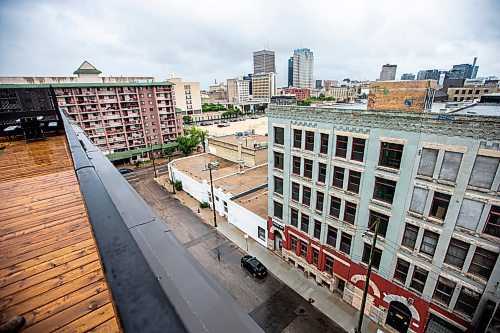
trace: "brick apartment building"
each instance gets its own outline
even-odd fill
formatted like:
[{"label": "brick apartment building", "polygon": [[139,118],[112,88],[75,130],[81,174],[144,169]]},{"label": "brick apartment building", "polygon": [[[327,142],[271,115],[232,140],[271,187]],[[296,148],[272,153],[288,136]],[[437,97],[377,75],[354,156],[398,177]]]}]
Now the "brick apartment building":
[{"label": "brick apartment building", "polygon": [[0,89],[27,89],[52,86],[60,109],[74,120],[78,126],[82,128],[95,145],[106,154],[113,154],[120,153],[118,157],[128,158],[144,154],[145,149],[152,145],[154,149],[158,149],[176,145],[175,141],[178,136],[182,134],[182,119],[175,113],[173,90],[173,84],[169,82],[155,82],[153,77],[100,77],[101,72],[86,61],[73,73],[77,76],[69,77],[0,77]]},{"label": "brick apartment building", "polygon": [[[499,303],[500,264],[497,259],[500,251],[500,118],[479,115],[486,106],[477,109],[472,117],[465,109],[452,115],[433,114],[421,112],[344,110],[272,105],[269,110],[269,194],[268,247],[303,271],[306,276],[342,295],[344,301],[359,309],[376,220],[380,219],[379,229],[365,314],[375,321],[399,332],[473,332],[476,328],[483,333]],[[425,101],[427,95],[425,87],[415,103]],[[381,99],[390,94],[391,88],[381,89]],[[489,106],[500,109],[500,104]]]}]

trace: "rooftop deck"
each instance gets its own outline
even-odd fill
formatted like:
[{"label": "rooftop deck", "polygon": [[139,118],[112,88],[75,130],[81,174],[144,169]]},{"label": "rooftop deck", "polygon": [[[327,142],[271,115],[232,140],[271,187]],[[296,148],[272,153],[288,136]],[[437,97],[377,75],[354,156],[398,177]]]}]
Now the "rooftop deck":
[{"label": "rooftop deck", "polygon": [[4,150],[0,151],[0,219],[0,324],[17,315],[24,315],[28,327],[22,332],[92,331],[120,332],[117,318],[93,235],[65,136],[64,134],[27,144],[23,141],[9,142]]}]

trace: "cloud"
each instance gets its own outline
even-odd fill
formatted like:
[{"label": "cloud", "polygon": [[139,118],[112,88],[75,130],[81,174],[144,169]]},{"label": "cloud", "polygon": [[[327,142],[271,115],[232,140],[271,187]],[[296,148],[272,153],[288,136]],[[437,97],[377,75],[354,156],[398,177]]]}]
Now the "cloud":
[{"label": "cloud", "polygon": [[297,46],[309,47],[315,54],[315,79],[376,79],[383,63],[398,64],[398,74],[432,68],[449,68],[454,64],[472,62],[473,57],[477,56],[481,75],[499,75],[500,29],[496,21],[500,13],[500,4],[494,0],[478,2],[467,0],[423,1],[407,3],[395,0],[369,1],[275,1],[257,0],[250,2],[223,0],[215,1],[142,1],[120,0],[56,1],[24,1],[3,0],[0,5],[0,75],[69,75],[86,59],[108,75],[129,75],[154,76],[162,80],[174,73],[188,80],[200,81],[205,88],[215,80],[219,81],[252,72],[252,52],[265,47],[276,52],[279,85],[287,84],[287,61]]}]

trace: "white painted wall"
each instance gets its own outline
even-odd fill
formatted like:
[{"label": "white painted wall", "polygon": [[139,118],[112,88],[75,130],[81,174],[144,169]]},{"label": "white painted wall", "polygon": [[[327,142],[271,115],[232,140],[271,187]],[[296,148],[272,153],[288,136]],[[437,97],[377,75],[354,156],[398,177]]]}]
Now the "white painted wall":
[{"label": "white painted wall", "polygon": [[[260,244],[266,247],[267,243],[267,221],[261,217],[229,199],[234,195],[230,193],[226,193],[220,188],[214,188],[214,196],[220,200],[215,200],[215,208],[217,213],[221,216],[226,216],[227,220]],[[169,166],[175,180],[181,180],[183,185],[183,190],[200,202],[206,201],[211,205],[212,203],[209,199],[210,185],[205,181],[200,183],[177,169],[173,166],[171,161]],[[264,240],[260,239],[258,236],[258,226],[265,230],[266,236]],[[228,212],[224,212],[224,202],[227,203]]]}]

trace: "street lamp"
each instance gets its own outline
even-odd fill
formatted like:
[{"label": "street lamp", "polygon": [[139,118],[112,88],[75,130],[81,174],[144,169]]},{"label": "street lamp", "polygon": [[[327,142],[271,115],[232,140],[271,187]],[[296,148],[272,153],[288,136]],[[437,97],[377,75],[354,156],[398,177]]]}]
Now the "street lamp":
[{"label": "street lamp", "polygon": [[154,177],[156,178],[158,177],[155,165],[155,159],[153,149],[152,140],[151,142],[151,137],[148,137],[150,145],[150,157],[152,160],[154,172]]},{"label": "street lamp", "polygon": [[209,170],[210,180],[211,191],[212,201],[213,215],[214,223],[214,227],[217,228],[216,211],[215,206],[215,202],[213,186],[212,173],[212,169],[216,168],[220,165],[219,164],[218,162],[209,162],[207,165],[206,169],[202,170],[205,171]]}]

